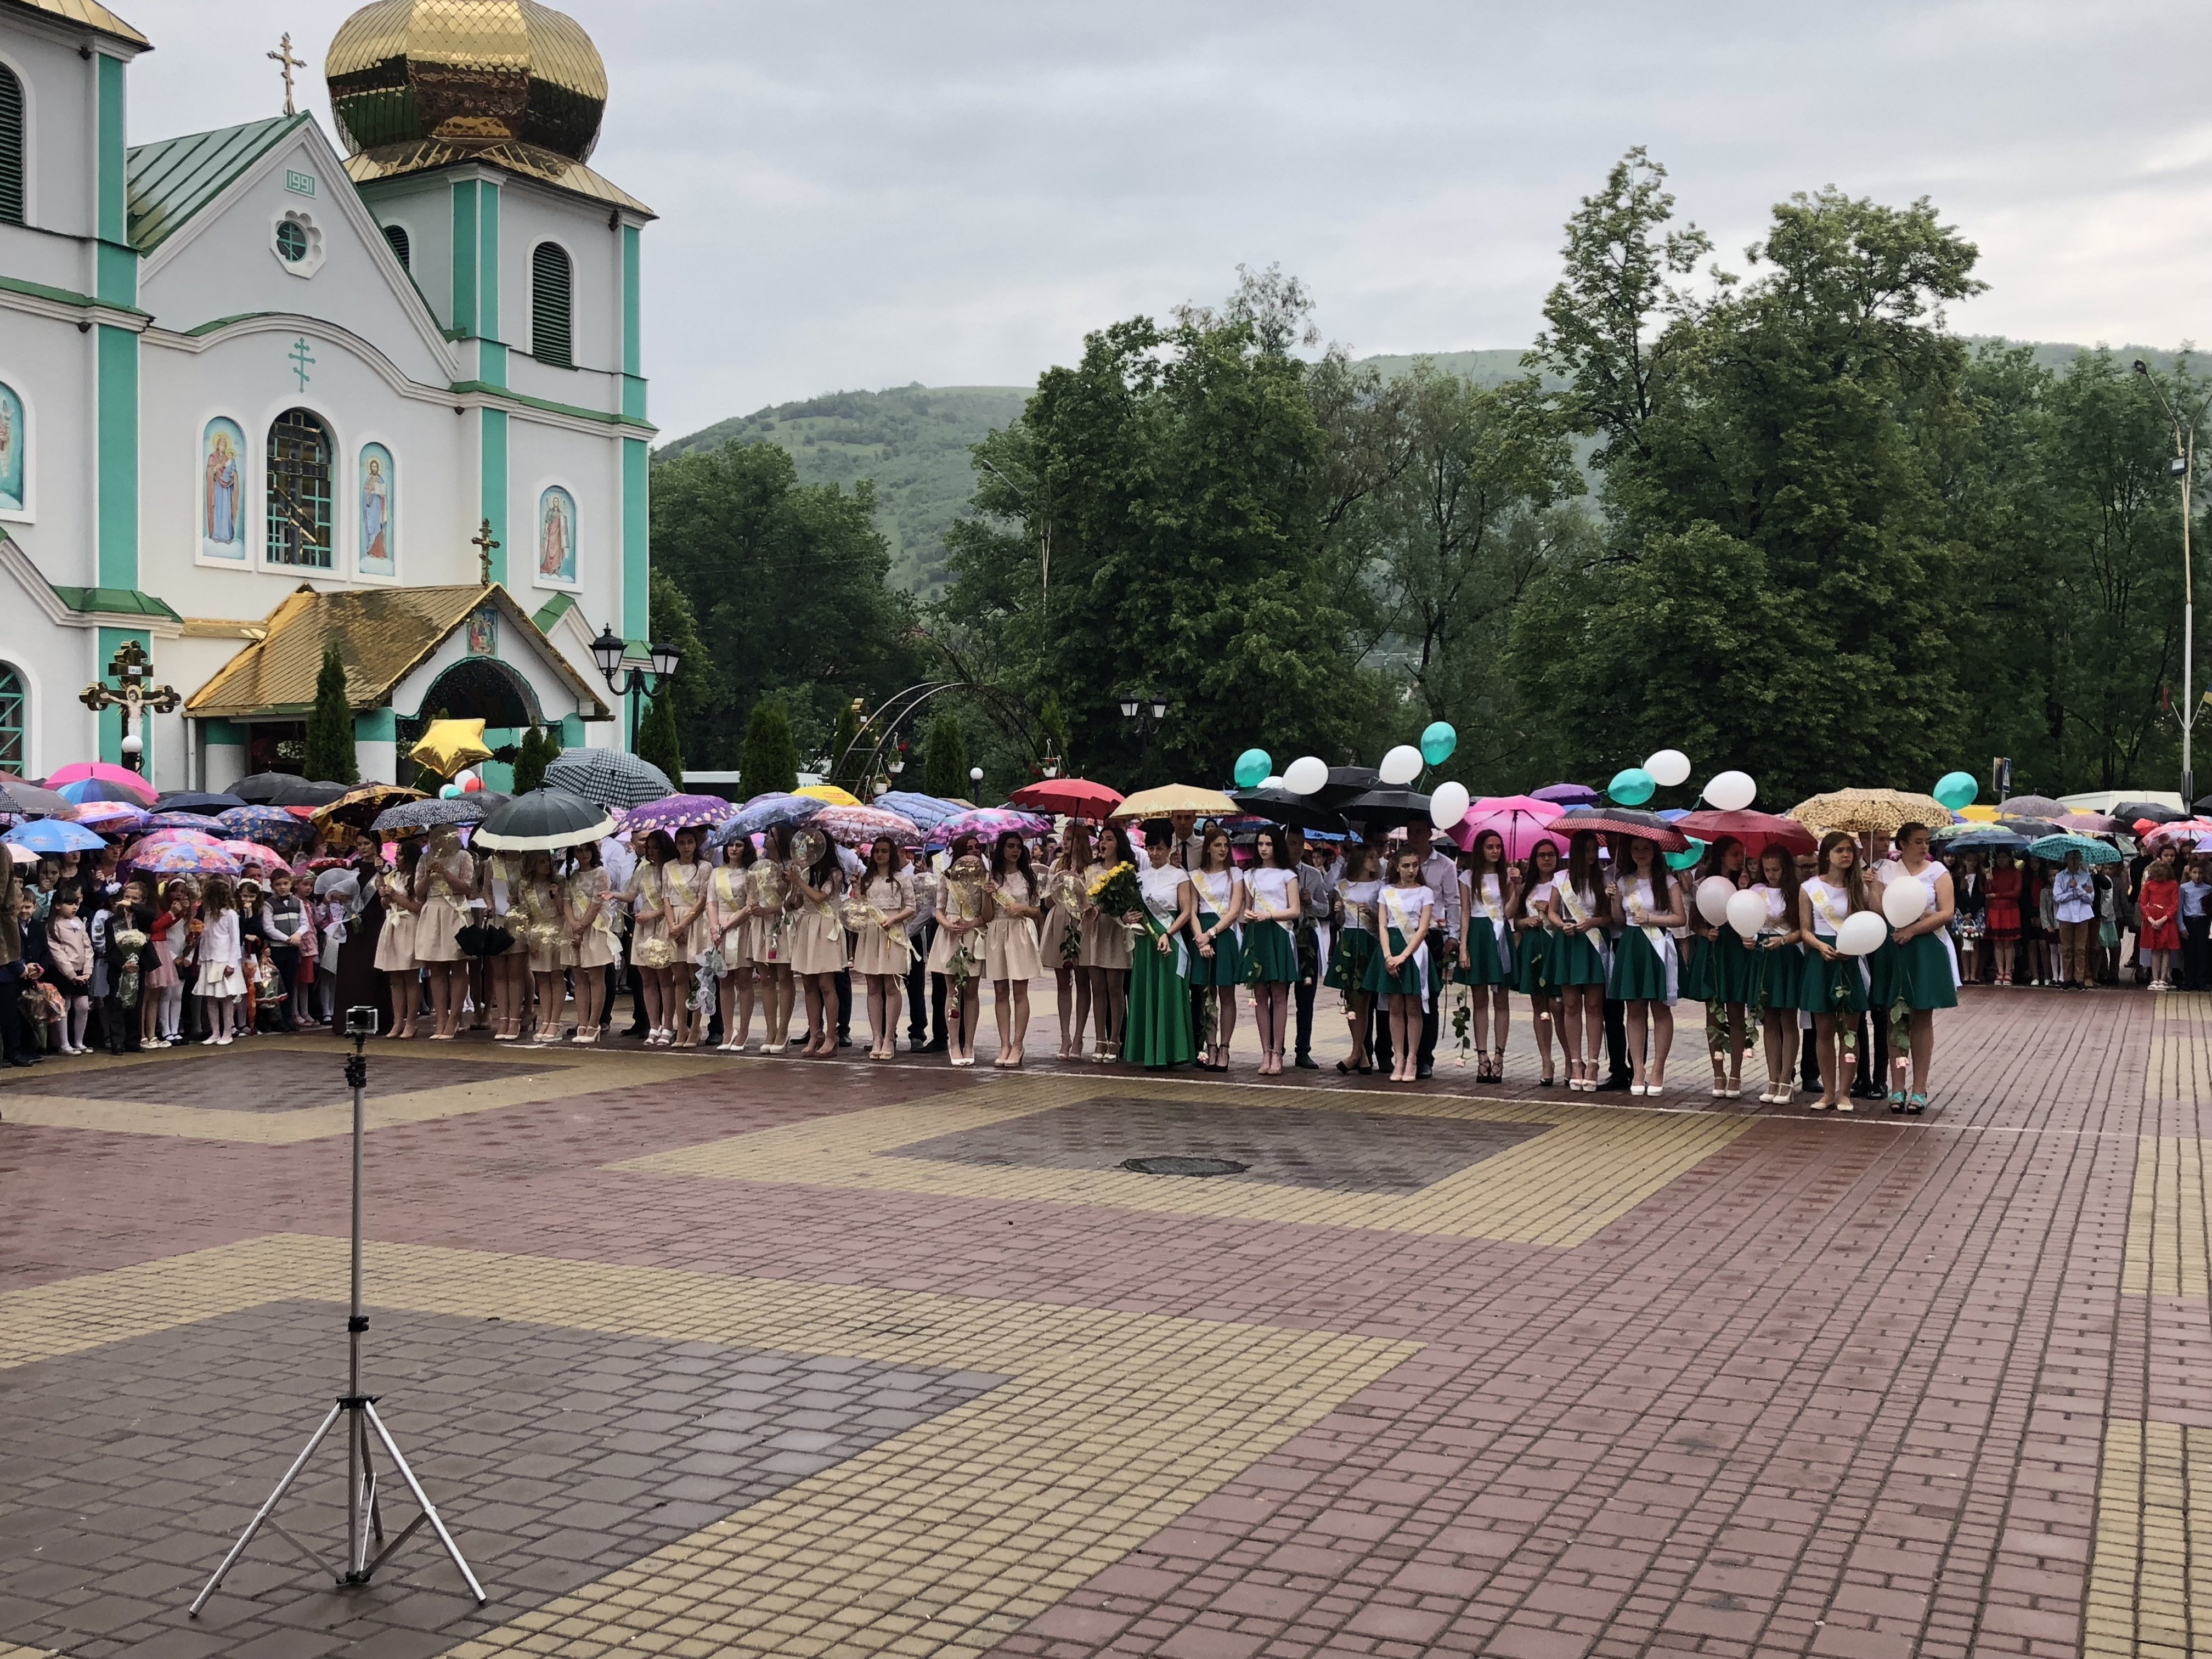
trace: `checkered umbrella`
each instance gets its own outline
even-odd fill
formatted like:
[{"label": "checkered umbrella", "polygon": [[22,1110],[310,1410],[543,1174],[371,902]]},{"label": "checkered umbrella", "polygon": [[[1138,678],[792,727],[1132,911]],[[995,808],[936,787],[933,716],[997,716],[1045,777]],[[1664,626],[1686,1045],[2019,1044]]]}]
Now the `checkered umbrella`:
[{"label": "checkered umbrella", "polygon": [[566,750],[547,767],[545,785],[582,798],[611,811],[640,806],[676,793],[674,785],[659,767],[624,751],[595,749]]},{"label": "checkered umbrella", "polygon": [[213,821],[226,838],[260,843],[264,847],[287,854],[302,848],[313,839],[313,827],[301,817],[278,806],[250,805],[226,810]]}]

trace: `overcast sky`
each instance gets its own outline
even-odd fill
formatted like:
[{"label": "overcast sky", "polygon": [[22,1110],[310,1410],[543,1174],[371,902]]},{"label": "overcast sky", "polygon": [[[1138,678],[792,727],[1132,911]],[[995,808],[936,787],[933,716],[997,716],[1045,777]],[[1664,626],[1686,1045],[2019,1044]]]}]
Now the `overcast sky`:
[{"label": "overcast sky", "polygon": [[[608,63],[612,98],[593,166],[662,215],[647,235],[647,359],[654,419],[672,438],[722,416],[828,390],[907,384],[1020,384],[1078,354],[1085,329],[1226,293],[1237,264],[1279,264],[1312,288],[1323,332],[1361,354],[1525,345],[1557,269],[1562,219],[1626,147],[1643,143],[1669,167],[1681,213],[1709,228],[1732,264],[1782,196],[1828,184],[1894,204],[1925,194],[1981,248],[1990,292],[1954,314],[1955,327],[2026,338],[2170,344],[2202,337],[2212,239],[2212,119],[2201,93],[2212,6],[2015,0],[1825,6],[1720,3],[768,3],[766,0],[571,0]],[[350,6],[269,0],[114,0],[158,48],[132,73],[132,141],[249,119],[281,108],[275,67],[261,56],[287,27],[309,63],[319,115],[322,52]]]}]

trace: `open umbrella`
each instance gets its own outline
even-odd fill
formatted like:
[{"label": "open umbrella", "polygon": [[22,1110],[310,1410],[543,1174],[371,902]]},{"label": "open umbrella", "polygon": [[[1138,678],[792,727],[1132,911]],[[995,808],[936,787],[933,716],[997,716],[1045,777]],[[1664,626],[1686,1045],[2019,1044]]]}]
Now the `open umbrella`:
[{"label": "open umbrella", "polygon": [[1009,796],[1008,805],[1039,812],[1061,815],[1074,818],[1102,821],[1125,799],[1122,793],[1108,786],[1080,779],[1054,778],[1024,786]]},{"label": "open umbrella", "polygon": [[615,834],[613,817],[599,804],[566,790],[549,786],[519,795],[497,805],[477,826],[472,836],[474,845],[496,851],[550,851],[605,839]]},{"label": "open umbrella", "polygon": [[872,807],[828,805],[807,822],[841,845],[855,848],[871,845],[879,837],[887,836],[898,847],[911,847],[923,844],[924,832],[913,822],[896,813]]},{"label": "open umbrella", "polygon": [[56,819],[41,819],[25,823],[9,831],[5,838],[9,847],[32,854],[62,854],[94,850],[106,844],[100,835],[77,823]]},{"label": "open umbrella", "polygon": [[249,804],[234,794],[204,791],[167,791],[160,794],[152,804],[156,811],[191,812],[211,817],[228,809]]},{"label": "open umbrella", "polygon": [[1509,859],[1520,860],[1531,856],[1536,845],[1547,840],[1564,852],[1566,841],[1550,828],[1564,811],[1559,804],[1527,795],[1480,798],[1472,802],[1468,814],[1449,834],[1462,848],[1472,850],[1480,835],[1494,832],[1501,836]]},{"label": "open umbrella", "polygon": [[872,804],[876,808],[894,812],[909,820],[925,831],[957,812],[968,809],[957,804],[921,793],[893,790],[878,797]]},{"label": "open umbrella", "polygon": [[1123,821],[1168,817],[1176,812],[1192,812],[1208,817],[1224,817],[1238,815],[1237,805],[1219,791],[1182,784],[1169,784],[1127,796],[1111,811],[1112,820]]},{"label": "open umbrella", "polygon": [[55,817],[71,820],[76,814],[76,805],[56,792],[30,783],[11,774],[0,773],[0,811],[29,817]]},{"label": "open umbrella", "polygon": [[258,867],[264,871],[288,866],[282,856],[263,844],[239,838],[226,838],[220,844],[222,848],[237,860],[242,869]]},{"label": "open umbrella", "polygon": [[1673,820],[1680,832],[1713,843],[1729,836],[1741,844],[1748,859],[1757,860],[1770,845],[1779,845],[1792,854],[1815,852],[1818,839],[1805,824],[1794,818],[1747,809],[1731,811],[1710,810],[1692,811]]},{"label": "open umbrella", "polygon": [[312,781],[292,775],[273,772],[252,775],[232,785],[228,792],[251,805],[285,807],[295,805],[316,806],[327,804],[345,793],[349,786],[336,782]]},{"label": "open umbrella", "polygon": [[2183,821],[2191,815],[2187,812],[2152,802],[2135,800],[2125,800],[2115,804],[2109,815],[2124,823],[2131,825],[2147,820],[2155,825]]},{"label": "open umbrella", "polygon": [[1943,836],[1943,845],[1954,851],[1978,850],[1991,851],[2002,848],[2016,852],[2024,851],[2030,843],[2027,837],[1998,825],[1970,823],[1955,826],[1957,833]]},{"label": "open umbrella", "polygon": [[312,825],[279,806],[250,805],[227,810],[214,820],[226,836],[259,843],[285,854],[299,851],[313,839]]},{"label": "open umbrella", "polygon": [[1378,786],[1343,802],[1339,811],[1347,823],[1360,830],[1366,838],[1372,840],[1379,831],[1430,821],[1430,795],[1407,789]]},{"label": "open umbrella", "polygon": [[142,833],[149,834],[166,830],[187,830],[204,833],[220,839],[224,830],[217,815],[206,815],[186,811],[159,811],[148,815],[139,827]]},{"label": "open umbrella", "polygon": [[2071,811],[2053,822],[2058,828],[2069,832],[2087,835],[2113,834],[2132,827],[2132,821],[2123,822],[2112,816],[2085,811]]},{"label": "open umbrella", "polygon": [[1680,830],[1653,813],[1611,807],[1568,812],[1553,824],[1554,834],[1568,836],[1585,831],[1645,839],[1655,842],[1662,852],[1677,853],[1686,851],[1690,840]]},{"label": "open umbrella", "polygon": [[[129,798],[149,805],[157,792],[143,775],[128,768],[107,763],[82,762],[64,766],[42,781],[45,787],[60,792],[69,784],[93,781],[105,782],[130,792]],[[92,796],[86,799],[120,799],[124,796]]]},{"label": "open umbrella", "polygon": [[368,825],[372,833],[398,836],[423,832],[435,827],[479,823],[508,797],[482,790],[450,798],[436,797],[401,802],[380,812]]},{"label": "open umbrella", "polygon": [[156,793],[143,779],[137,779],[135,783],[125,783],[105,778],[81,778],[58,784],[50,782],[46,786],[71,802],[81,805],[99,802],[119,802],[143,808],[152,805]]},{"label": "open umbrella", "polygon": [[1329,767],[1325,784],[1308,798],[1318,805],[1335,809],[1357,796],[1380,786],[1379,770],[1373,766]]},{"label": "open umbrella", "polygon": [[144,835],[132,842],[133,850],[173,843],[218,846],[222,842],[218,827],[210,821],[204,829],[161,829]]},{"label": "open umbrella", "polygon": [[1877,830],[1893,835],[1903,824],[1915,822],[1932,826],[1954,821],[1950,811],[1929,795],[1885,788],[1848,788],[1812,797],[1790,808],[1787,815],[1820,834],[1840,830],[1857,836]]},{"label": "open umbrella", "polygon": [[132,833],[149,816],[144,809],[121,801],[95,801],[79,805],[74,822],[105,835],[120,835]]},{"label": "open umbrella", "polygon": [[179,840],[154,846],[135,848],[126,861],[139,872],[154,874],[220,875],[236,878],[240,872],[240,862],[220,844],[206,845]]},{"label": "open umbrella", "polygon": [[2063,804],[2051,797],[2031,794],[2008,798],[1996,804],[2000,816],[2009,817],[2028,817],[2054,821],[2066,816],[2069,809]]},{"label": "open umbrella", "polygon": [[588,748],[566,750],[548,765],[544,780],[546,786],[580,796],[611,811],[642,805],[675,793],[675,786],[658,766],[625,751]]},{"label": "open umbrella", "polygon": [[2030,843],[2027,849],[2029,856],[2056,861],[2063,860],[2069,853],[2078,853],[2087,865],[2116,864],[2122,861],[2123,856],[2118,848],[2106,842],[2076,834],[2061,834],[2045,836]]},{"label": "open umbrella", "polygon": [[801,786],[793,793],[820,800],[829,805],[859,806],[862,804],[858,798],[840,786],[826,783]]},{"label": "open umbrella", "polygon": [[726,845],[733,840],[777,828],[795,826],[829,809],[817,798],[781,792],[767,792],[748,801],[709,837],[710,845]]},{"label": "open umbrella", "polygon": [[1291,828],[1335,836],[1348,835],[1348,830],[1341,813],[1318,803],[1318,795],[1300,795],[1284,788],[1255,787],[1231,792],[1230,798],[1244,813]]},{"label": "open umbrella", "polygon": [[[947,843],[962,835],[974,835],[988,843],[1009,830],[1024,836],[1042,836],[1050,828],[1047,821],[1035,815],[1001,808],[975,808],[943,820],[927,833],[931,844]],[[1236,809],[1231,804],[1227,811],[1232,814]]]},{"label": "open umbrella", "polygon": [[1582,805],[1595,805],[1601,799],[1600,792],[1594,787],[1571,782],[1562,782],[1547,786],[1528,792],[1533,799],[1557,804],[1562,806]]},{"label": "open umbrella", "polygon": [[617,833],[626,835],[659,830],[671,834],[683,828],[708,829],[717,827],[738,815],[739,808],[720,796],[680,793],[669,795],[623,811],[617,819]]},{"label": "open umbrella", "polygon": [[371,783],[355,787],[315,810],[311,821],[319,825],[342,824],[356,830],[366,830],[381,812],[401,802],[424,799],[422,791],[395,784]]}]

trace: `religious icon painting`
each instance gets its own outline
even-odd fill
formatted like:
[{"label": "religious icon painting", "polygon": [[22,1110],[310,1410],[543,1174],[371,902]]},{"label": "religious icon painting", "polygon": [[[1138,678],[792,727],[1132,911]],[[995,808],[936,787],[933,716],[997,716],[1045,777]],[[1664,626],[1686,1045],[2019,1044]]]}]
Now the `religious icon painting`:
[{"label": "religious icon painting", "polygon": [[0,381],[0,512],[19,514],[25,511],[28,491],[27,461],[27,434],[24,407],[20,395],[7,383]]},{"label": "religious icon painting", "polygon": [[238,422],[219,416],[209,421],[204,429],[201,457],[200,550],[202,557],[244,562],[248,556],[244,526],[246,486],[245,436]]},{"label": "religious icon painting", "polygon": [[380,443],[368,443],[362,448],[359,471],[359,536],[358,571],[362,575],[388,578],[396,574],[396,539],[394,524],[396,490],[395,466],[389,450]]},{"label": "religious icon painting", "polygon": [[498,617],[495,609],[486,605],[472,613],[468,619],[467,653],[476,656],[496,656],[498,653],[497,629]]},{"label": "religious icon painting", "polygon": [[542,492],[538,515],[538,581],[543,585],[573,585],[577,581],[576,505],[568,490],[555,485]]}]

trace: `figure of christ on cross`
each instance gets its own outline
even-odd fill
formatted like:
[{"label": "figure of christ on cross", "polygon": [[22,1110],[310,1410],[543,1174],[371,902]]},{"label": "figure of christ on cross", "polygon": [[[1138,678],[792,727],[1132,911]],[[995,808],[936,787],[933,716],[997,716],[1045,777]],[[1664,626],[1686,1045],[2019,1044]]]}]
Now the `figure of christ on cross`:
[{"label": "figure of christ on cross", "polygon": [[492,581],[492,552],[503,544],[492,538],[489,520],[487,517],[481,521],[478,535],[471,539],[470,544],[479,548],[480,582],[488,586]]}]

